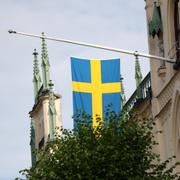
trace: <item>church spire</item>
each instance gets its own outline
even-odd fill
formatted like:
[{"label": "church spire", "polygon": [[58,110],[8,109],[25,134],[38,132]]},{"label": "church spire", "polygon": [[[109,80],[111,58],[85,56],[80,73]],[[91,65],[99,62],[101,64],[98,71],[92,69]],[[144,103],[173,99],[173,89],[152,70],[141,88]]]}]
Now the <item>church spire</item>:
[{"label": "church spire", "polygon": [[142,75],[139,61],[138,56],[135,56],[136,60],[135,61],[135,73],[136,85],[136,89],[138,87],[142,80]]},{"label": "church spire", "polygon": [[55,134],[56,122],[56,110],[55,103],[55,99],[53,91],[53,89],[54,83],[53,85],[52,80],[50,80],[49,87],[49,119],[50,133],[50,137],[49,135],[50,140],[54,139]]},{"label": "church spire", "polygon": [[41,63],[42,68],[43,84],[43,89],[46,90],[44,89],[49,89],[50,73],[50,65],[48,55],[47,48],[45,40],[45,36],[43,32],[42,34],[42,65]]},{"label": "church spire", "polygon": [[35,100],[36,102],[37,95],[41,85],[41,79],[39,71],[38,57],[37,59],[38,54],[35,48],[33,53],[34,57],[34,65],[33,78],[34,90],[34,94]]},{"label": "church spire", "polygon": [[137,96],[140,100],[142,97],[142,92],[140,86],[139,86],[142,80],[142,75],[139,61],[138,56],[139,55],[135,55],[135,59],[136,57],[135,62],[135,72],[136,86],[137,92]]}]

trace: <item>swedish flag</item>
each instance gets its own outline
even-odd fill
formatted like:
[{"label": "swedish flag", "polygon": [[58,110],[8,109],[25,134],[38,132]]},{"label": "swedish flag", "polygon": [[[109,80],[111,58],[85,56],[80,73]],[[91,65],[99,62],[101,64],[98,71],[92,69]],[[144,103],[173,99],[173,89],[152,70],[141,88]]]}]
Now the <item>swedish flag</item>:
[{"label": "swedish flag", "polygon": [[112,104],[112,108],[111,109],[117,113],[119,113],[121,108],[121,101],[120,94],[121,90],[120,77],[120,59],[104,60],[96,60],[80,59],[72,57],[71,60],[72,79],[73,99],[73,111],[75,115],[80,109],[88,114],[92,115],[93,121],[93,127],[96,127],[97,125],[96,119],[97,115],[102,119],[107,105]]}]

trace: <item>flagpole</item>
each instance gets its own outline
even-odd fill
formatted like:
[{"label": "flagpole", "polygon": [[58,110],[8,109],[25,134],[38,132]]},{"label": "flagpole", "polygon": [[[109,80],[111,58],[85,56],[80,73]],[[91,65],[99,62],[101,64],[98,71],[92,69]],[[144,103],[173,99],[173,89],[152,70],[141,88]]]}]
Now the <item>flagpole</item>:
[{"label": "flagpole", "polygon": [[166,58],[158,56],[148,54],[140,53],[137,51],[131,51],[120,49],[114,48],[98,45],[92,44],[76,41],[69,40],[65,39],[55,38],[46,36],[42,36],[29,33],[20,32],[12,30],[7,31],[11,34],[15,34],[27,36],[37,38],[50,40],[60,42],[72,44],[94,48],[105,50],[109,51],[122,53],[124,54],[133,55],[137,57],[151,58],[151,60],[158,60],[165,61],[169,63],[174,63],[177,61],[174,59]]}]

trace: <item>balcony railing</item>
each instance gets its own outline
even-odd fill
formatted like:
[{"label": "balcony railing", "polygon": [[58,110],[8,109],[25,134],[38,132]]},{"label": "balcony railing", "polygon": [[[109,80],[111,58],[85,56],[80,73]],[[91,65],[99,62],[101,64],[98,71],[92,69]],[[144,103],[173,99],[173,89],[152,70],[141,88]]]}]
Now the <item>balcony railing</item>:
[{"label": "balcony railing", "polygon": [[142,81],[138,87],[126,103],[123,108],[123,109],[128,111],[129,110],[130,110],[136,105],[140,102],[141,102],[146,99],[149,98],[151,98],[152,94],[151,88],[151,84],[150,71]]}]

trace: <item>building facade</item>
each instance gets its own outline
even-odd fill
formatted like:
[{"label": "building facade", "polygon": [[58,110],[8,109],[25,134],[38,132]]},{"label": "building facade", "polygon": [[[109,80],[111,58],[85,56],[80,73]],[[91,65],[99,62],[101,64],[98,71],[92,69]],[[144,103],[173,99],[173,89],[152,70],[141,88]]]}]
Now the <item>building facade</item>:
[{"label": "building facade", "polygon": [[[156,129],[155,131],[159,146],[157,150],[160,154],[162,159],[165,160],[169,157],[176,155],[176,161],[180,161],[180,4],[179,0],[162,0],[156,1],[146,0],[146,4],[145,8],[147,16],[148,31],[149,53],[154,55],[176,59],[176,63],[171,63],[160,61],[156,61],[150,60],[150,65],[152,90],[151,109],[152,117],[156,119]],[[163,133],[158,133],[160,131]]]},{"label": "building facade", "polygon": [[[171,63],[163,61],[156,61],[150,58],[150,72],[145,78],[139,85],[136,90],[132,96],[128,101],[125,106],[130,108],[134,107],[144,116],[148,117],[152,117],[156,121],[156,125],[154,131],[155,137],[159,144],[154,150],[160,154],[162,161],[163,161],[174,155],[177,157],[174,161],[180,161],[180,0],[145,0],[145,9],[147,18],[148,40],[149,50],[149,54],[174,59],[176,60],[176,63]],[[178,168],[177,171],[180,171]]]}]

